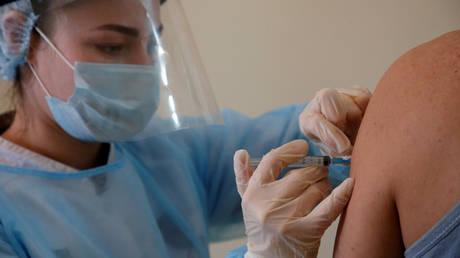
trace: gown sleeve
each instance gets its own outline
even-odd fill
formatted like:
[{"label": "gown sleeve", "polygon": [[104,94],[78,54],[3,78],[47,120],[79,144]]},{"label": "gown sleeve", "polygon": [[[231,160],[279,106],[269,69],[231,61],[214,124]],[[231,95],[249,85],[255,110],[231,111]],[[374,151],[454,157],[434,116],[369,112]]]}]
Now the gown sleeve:
[{"label": "gown sleeve", "polygon": [[20,257],[19,254],[18,254],[15,252],[13,247],[7,239],[7,237],[4,229],[3,224],[0,223],[0,257],[9,258],[15,258]]}]

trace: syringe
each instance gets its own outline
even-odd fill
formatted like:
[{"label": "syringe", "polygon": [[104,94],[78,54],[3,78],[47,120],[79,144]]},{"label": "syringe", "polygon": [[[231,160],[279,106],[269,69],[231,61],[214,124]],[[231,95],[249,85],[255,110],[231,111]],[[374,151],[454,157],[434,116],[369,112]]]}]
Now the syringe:
[{"label": "syringe", "polygon": [[[307,156],[292,164],[291,164],[286,168],[300,168],[312,166],[328,166],[333,164],[334,165],[341,165],[345,166],[350,164],[350,160],[345,160],[341,158],[332,158],[328,156]],[[261,161],[261,159],[259,158],[251,158],[250,160],[251,164],[255,167],[257,167]]]}]

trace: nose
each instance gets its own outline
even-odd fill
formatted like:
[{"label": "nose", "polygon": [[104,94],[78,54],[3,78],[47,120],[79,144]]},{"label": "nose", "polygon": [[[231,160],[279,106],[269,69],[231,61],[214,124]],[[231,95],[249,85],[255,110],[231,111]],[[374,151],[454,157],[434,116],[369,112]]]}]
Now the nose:
[{"label": "nose", "polygon": [[143,43],[140,43],[136,48],[134,52],[131,53],[130,63],[134,64],[145,65],[153,65],[157,60],[157,58],[158,54],[156,49],[149,50]]},{"label": "nose", "polygon": [[148,52],[144,50],[145,51],[139,51],[135,58],[135,62],[133,63],[144,65],[153,65],[156,58],[154,58],[153,54],[149,53]]}]

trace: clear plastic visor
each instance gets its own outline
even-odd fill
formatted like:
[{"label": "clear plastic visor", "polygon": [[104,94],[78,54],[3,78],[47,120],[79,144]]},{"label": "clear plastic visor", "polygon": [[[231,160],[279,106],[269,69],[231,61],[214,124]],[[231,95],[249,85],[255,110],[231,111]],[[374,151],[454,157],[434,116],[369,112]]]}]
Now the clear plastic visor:
[{"label": "clear plastic visor", "polygon": [[[126,118],[126,112],[132,112],[132,119],[141,119],[148,122],[135,136],[128,139],[121,137],[114,139],[118,141],[140,139],[167,132],[193,127],[219,124],[223,124],[219,109],[202,64],[180,2],[176,0],[169,0],[160,6],[160,0],[100,0],[52,1],[40,3],[35,0],[34,8],[39,12],[40,17],[35,29],[47,42],[51,47],[49,65],[54,68],[55,75],[43,79],[43,83],[52,96],[67,102],[77,88],[87,88],[115,101],[121,101],[125,108],[125,115],[118,118],[114,111],[111,115],[113,120]],[[62,94],[56,97],[52,91],[58,85],[71,88],[61,90]],[[139,108],[131,108],[129,103],[140,103],[144,111],[149,108],[151,112],[138,112]],[[110,105],[101,107],[102,103],[95,103],[97,110],[109,109]],[[122,85],[116,92],[111,85]],[[58,62],[62,63],[56,68]]]}]

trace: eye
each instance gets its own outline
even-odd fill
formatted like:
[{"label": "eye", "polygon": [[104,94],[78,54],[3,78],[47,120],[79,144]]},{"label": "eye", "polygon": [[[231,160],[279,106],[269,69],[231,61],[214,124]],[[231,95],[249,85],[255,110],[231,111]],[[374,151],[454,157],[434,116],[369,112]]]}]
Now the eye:
[{"label": "eye", "polygon": [[123,46],[119,44],[106,44],[104,45],[96,45],[96,47],[97,49],[105,54],[109,54],[112,55],[120,53],[123,50]]},{"label": "eye", "polygon": [[155,52],[157,45],[156,41],[152,39],[148,41],[147,44],[147,52],[150,54],[156,54],[153,52]]}]

